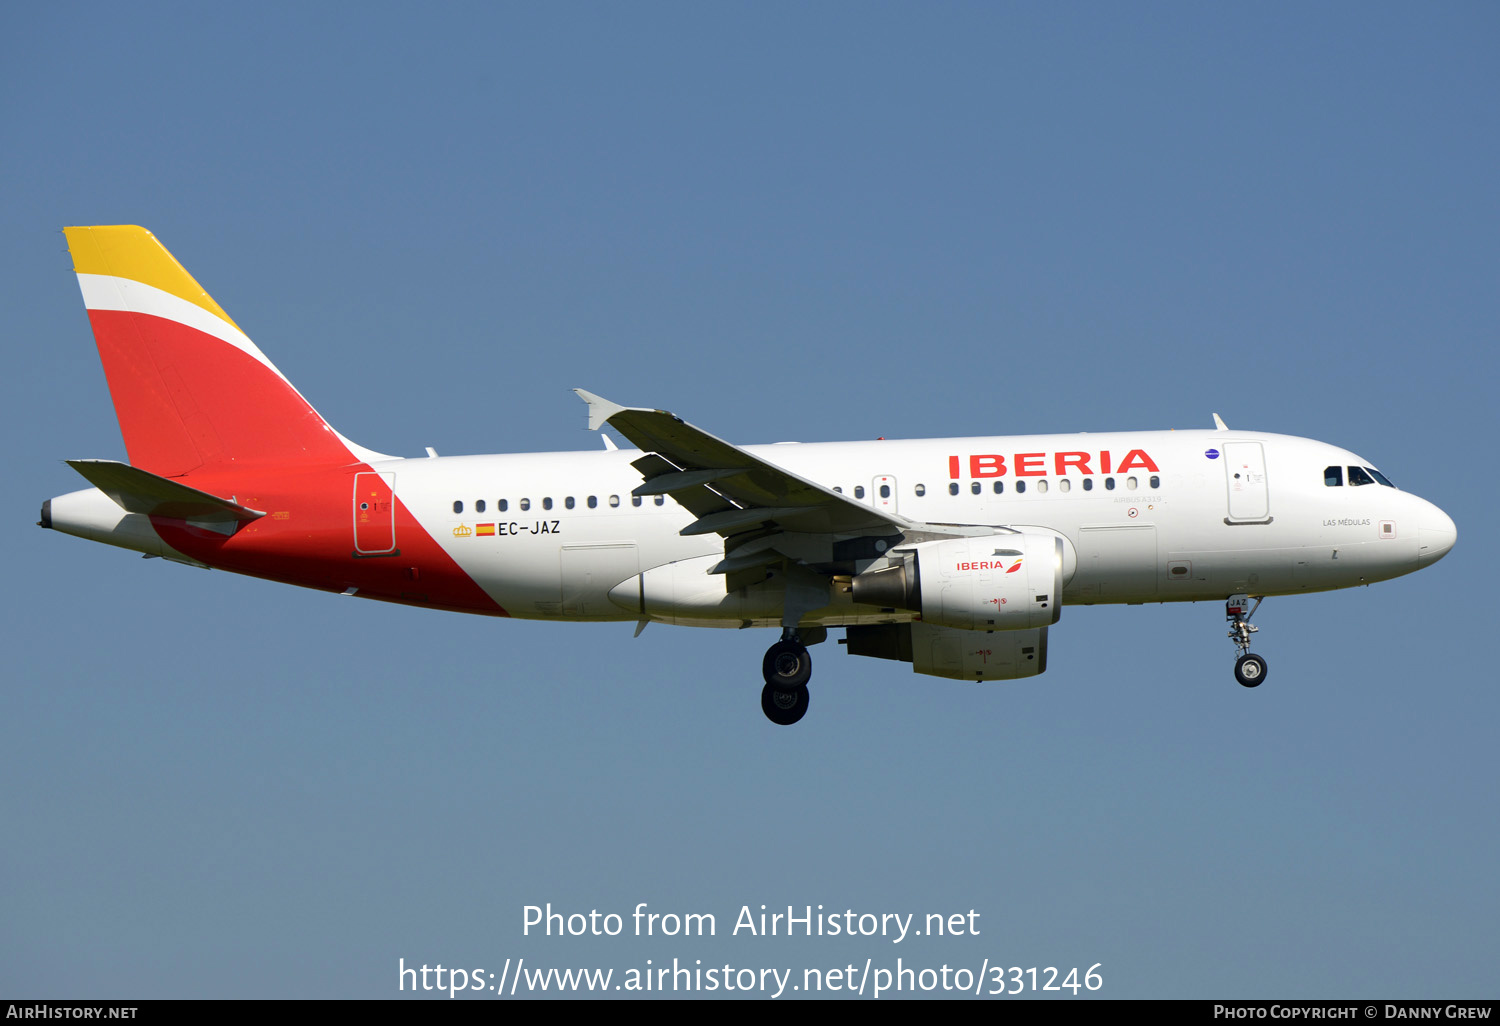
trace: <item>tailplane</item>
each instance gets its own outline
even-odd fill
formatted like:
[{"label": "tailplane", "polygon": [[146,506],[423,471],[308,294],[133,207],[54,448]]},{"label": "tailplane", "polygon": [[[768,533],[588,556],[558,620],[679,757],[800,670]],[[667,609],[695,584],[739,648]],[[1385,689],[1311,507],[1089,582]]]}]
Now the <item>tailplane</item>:
[{"label": "tailplane", "polygon": [[136,226],[66,227],[65,232],[131,465],[162,477],[178,477],[197,470],[268,464],[342,464],[389,459],[353,444],[333,430],[221,308],[149,231]]}]

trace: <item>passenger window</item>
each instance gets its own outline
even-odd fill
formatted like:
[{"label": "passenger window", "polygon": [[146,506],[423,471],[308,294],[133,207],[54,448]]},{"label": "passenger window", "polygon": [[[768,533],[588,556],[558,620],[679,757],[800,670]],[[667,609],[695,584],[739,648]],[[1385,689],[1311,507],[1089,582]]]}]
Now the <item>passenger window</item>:
[{"label": "passenger window", "polygon": [[1152,475],[1149,482],[1151,489],[1155,490],[1160,488],[1160,478],[1156,475]]},{"label": "passenger window", "polygon": [[553,500],[549,497],[545,497],[542,501],[542,506],[544,510],[552,510]]},{"label": "passenger window", "polygon": [[890,485],[880,485],[880,498],[890,498]]},{"label": "passenger window", "polygon": [[954,482],[949,484],[949,491],[950,495],[957,496],[959,493],[959,486],[957,482]]},{"label": "passenger window", "polygon": [[1348,470],[1348,484],[1352,486],[1374,485],[1375,481],[1362,468],[1355,466],[1351,466],[1347,468]]},{"label": "passenger window", "polygon": [[664,505],[665,499],[665,495],[656,495],[654,500],[656,505],[660,506]]},{"label": "passenger window", "polygon": [[571,496],[567,496],[564,501],[565,508],[570,509],[575,508],[575,499]]},{"label": "passenger window", "polygon": [[1324,480],[1325,486],[1332,487],[1338,487],[1343,485],[1343,468],[1339,466],[1330,466],[1325,468],[1324,473]]},{"label": "passenger window", "polygon": [[1088,491],[1093,489],[1093,478],[1084,478],[1082,484],[1083,490]]},{"label": "passenger window", "polygon": [[971,493],[977,495],[981,493],[981,484],[978,480],[971,483]]},{"label": "passenger window", "polygon": [[1138,486],[1138,479],[1133,475],[1126,478],[1125,483],[1126,489],[1132,491],[1136,491]]},{"label": "passenger window", "polygon": [[1049,485],[1047,480],[1043,479],[1036,482],[1036,488],[1039,493],[1045,494],[1049,489]]},{"label": "passenger window", "polygon": [[620,498],[618,494],[614,494],[609,497],[609,505],[613,508],[620,506]]},{"label": "passenger window", "polygon": [[1024,493],[1026,489],[1026,481],[1017,480],[1014,485],[1016,493]]},{"label": "passenger window", "polygon": [[842,494],[843,490],[841,486],[833,486],[832,490],[837,493]]},{"label": "passenger window", "polygon": [[919,484],[915,485],[914,492],[917,497],[925,496],[925,484]]},{"label": "passenger window", "polygon": [[1065,493],[1069,492],[1071,488],[1071,483],[1069,479],[1061,479],[1059,482],[1059,490]]},{"label": "passenger window", "polygon": [[863,486],[855,486],[853,492],[855,499],[860,499],[864,498],[865,490]]},{"label": "passenger window", "polygon": [[529,511],[531,504],[529,498],[522,498],[519,503],[519,507],[521,511]]},{"label": "passenger window", "polygon": [[1113,477],[1107,477],[1105,480],[1105,486],[1106,490],[1113,490],[1115,487],[1115,481]]},{"label": "passenger window", "polygon": [[500,499],[497,503],[497,509],[501,512],[506,512],[508,509],[508,499]]},{"label": "passenger window", "polygon": [[639,508],[642,504],[642,497],[632,495],[632,505]]},{"label": "passenger window", "polygon": [[464,505],[462,501],[458,500],[453,503],[452,507],[454,514],[463,514]]},{"label": "passenger window", "polygon": [[598,500],[596,496],[590,495],[587,499],[587,505],[589,509],[597,508]]},{"label": "passenger window", "polygon": [[1002,494],[1004,490],[1004,483],[998,480],[993,483],[993,492],[996,494]]},{"label": "passenger window", "polygon": [[475,512],[482,513],[486,511],[486,504],[485,500],[481,499],[476,501],[475,506]]}]

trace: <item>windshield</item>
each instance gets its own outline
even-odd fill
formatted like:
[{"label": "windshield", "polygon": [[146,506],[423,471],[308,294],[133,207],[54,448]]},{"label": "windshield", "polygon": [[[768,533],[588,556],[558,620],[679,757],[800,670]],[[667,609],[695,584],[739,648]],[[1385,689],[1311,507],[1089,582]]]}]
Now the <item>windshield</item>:
[{"label": "windshield", "polygon": [[1377,484],[1392,488],[1397,487],[1379,471],[1372,467],[1351,466],[1345,467],[1334,465],[1325,468],[1323,474],[1325,487],[1342,487],[1345,482],[1345,474],[1347,470],[1347,485],[1352,486],[1360,486]]}]

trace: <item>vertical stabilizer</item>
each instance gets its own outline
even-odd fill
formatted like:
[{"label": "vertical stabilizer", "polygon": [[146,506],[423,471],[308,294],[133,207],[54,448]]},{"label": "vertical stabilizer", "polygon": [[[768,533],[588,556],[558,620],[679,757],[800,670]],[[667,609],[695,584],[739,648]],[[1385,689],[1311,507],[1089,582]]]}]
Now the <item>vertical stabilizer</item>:
[{"label": "vertical stabilizer", "polygon": [[65,232],[131,464],[163,477],[177,477],[198,469],[274,463],[340,464],[386,458],[353,445],[332,429],[220,307],[149,231],[136,226],[68,227]]}]

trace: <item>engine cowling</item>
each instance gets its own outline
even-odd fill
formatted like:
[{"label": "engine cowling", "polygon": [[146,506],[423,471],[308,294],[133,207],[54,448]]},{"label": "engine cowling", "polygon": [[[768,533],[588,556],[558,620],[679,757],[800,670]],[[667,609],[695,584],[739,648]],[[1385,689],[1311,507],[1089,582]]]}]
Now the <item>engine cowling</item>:
[{"label": "engine cowling", "polygon": [[845,641],[850,654],[912,663],[916,673],[961,680],[978,681],[1015,680],[1039,675],[1046,670],[1048,627],[1002,631],[966,631],[919,622],[850,626]]},{"label": "engine cowling", "polygon": [[1019,532],[972,538],[947,539],[898,548],[887,557],[887,565],[854,576],[852,597],[860,604],[918,612],[925,623],[964,630],[1020,630],[1047,626],[1059,621],[1064,580],[1065,544],[1060,536],[1036,532]]}]

